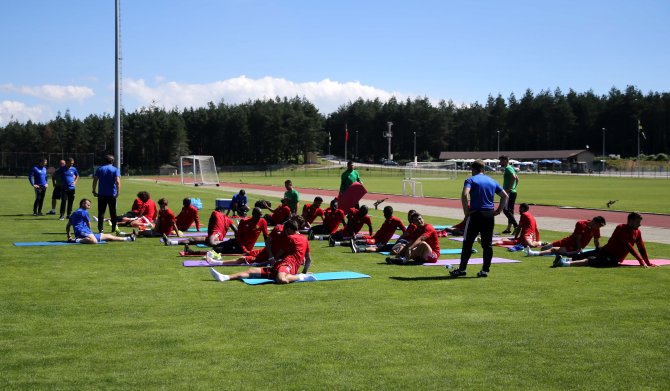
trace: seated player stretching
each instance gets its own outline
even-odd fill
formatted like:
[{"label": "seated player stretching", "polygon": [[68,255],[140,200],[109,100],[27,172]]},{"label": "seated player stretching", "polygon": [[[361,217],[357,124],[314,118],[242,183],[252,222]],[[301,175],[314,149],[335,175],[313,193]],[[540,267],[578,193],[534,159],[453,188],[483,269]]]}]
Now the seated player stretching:
[{"label": "seated player stretching", "polygon": [[416,263],[414,264],[435,263],[439,259],[440,251],[439,238],[437,232],[433,226],[425,222],[421,214],[415,213],[413,216],[413,222],[417,228],[412,232],[408,238],[408,244],[402,250],[397,257],[390,257],[386,259],[387,263],[400,264]]},{"label": "seated player stretching", "polygon": [[[300,227],[301,233],[306,233],[311,228],[313,223],[317,217],[321,217],[323,222],[324,216],[324,211],[321,207],[323,200],[320,196],[316,196],[312,204],[304,204],[302,211],[302,216],[305,221],[304,227]],[[306,232],[302,232],[303,229]]]},{"label": "seated player stretching", "polygon": [[186,231],[195,223],[196,230],[199,232],[201,227],[200,225],[199,214],[198,209],[192,205],[190,198],[183,198],[183,207],[179,214],[176,217],[176,223],[178,231]]},{"label": "seated player stretching", "polygon": [[[570,258],[564,258],[557,254],[552,266],[556,267],[579,266],[606,267],[614,267],[619,265],[630,252],[638,261],[641,267],[657,266],[650,261],[639,228],[641,224],[642,217],[639,213],[633,212],[628,215],[626,224],[621,224],[616,227],[612,235],[608,241],[603,247],[590,251],[583,252]],[[635,245],[637,246],[639,253],[635,250]]]},{"label": "seated player stretching", "polygon": [[345,215],[343,211],[338,208],[338,204],[336,199],[333,199],[330,203],[330,207],[324,210],[323,219],[323,224],[314,226],[308,231],[308,240],[320,239],[319,240],[327,239],[339,229],[340,224],[345,224]]},{"label": "seated player stretching", "polygon": [[137,196],[131,207],[131,210],[124,215],[118,217],[118,226],[129,226],[143,229],[152,227],[157,217],[158,211],[156,204],[151,198],[149,193],[145,191],[140,191]]},{"label": "seated player stretching", "polygon": [[252,212],[252,216],[248,218],[241,220],[238,224],[235,237],[219,243],[213,247],[213,251],[219,254],[247,254],[251,252],[261,233],[265,241],[268,236],[267,222],[262,217],[262,212],[260,208],[255,207]]},{"label": "seated player stretching", "polygon": [[[278,284],[286,284],[297,281],[314,281],[315,277],[307,274],[311,263],[309,243],[306,237],[298,232],[298,228],[295,221],[289,220],[283,226],[284,235],[286,235],[286,240],[282,247],[277,250],[277,257],[271,266],[262,268],[257,267],[253,267],[245,271],[228,275],[217,272],[214,268],[210,268],[211,275],[218,281],[223,282],[230,280],[234,280],[248,278],[266,278],[274,280]],[[303,266],[302,275],[298,273],[300,266]]]},{"label": "seated player stretching", "polygon": [[159,210],[158,215],[153,228],[140,231],[140,236],[145,237],[163,237],[163,241],[165,245],[173,244],[168,240],[167,236],[177,232],[176,218],[173,212],[168,207],[168,201],[165,197],[158,200]]},{"label": "seated player stretching", "polygon": [[[85,198],[80,201],[80,208],[76,210],[70,215],[66,228],[67,241],[85,244],[95,244],[102,240],[115,241],[135,241],[135,231],[129,237],[120,237],[104,233],[94,234],[91,229],[90,218],[88,211],[91,207],[91,201]],[[71,236],[70,231],[72,227],[74,231],[74,237]]]},{"label": "seated player stretching", "polygon": [[268,203],[263,203],[263,208],[270,210],[273,214],[266,214],[263,218],[267,221],[268,226],[272,226],[277,224],[281,224],[290,218],[291,214],[291,210],[288,204],[289,199],[285,197],[281,199],[281,205],[273,210]]},{"label": "seated player stretching", "polygon": [[340,230],[330,235],[329,242],[329,246],[350,246],[350,239],[355,238],[364,225],[368,225],[369,236],[372,236],[372,227],[370,215],[368,215],[368,207],[364,205],[359,208],[361,209],[351,208],[347,216],[347,225]]},{"label": "seated player stretching", "polygon": [[492,245],[516,245],[520,244],[526,247],[539,247],[543,245],[540,241],[540,235],[535,218],[530,212],[528,204],[522,203],[519,207],[520,217],[517,229],[515,229],[515,235],[513,239],[505,239],[492,242]]},{"label": "seated player stretching", "polygon": [[527,256],[538,256],[556,254],[567,256],[572,256],[581,252],[590,242],[592,237],[596,248],[600,248],[599,237],[600,239],[600,229],[606,225],[605,219],[601,216],[597,216],[590,220],[581,220],[576,223],[573,233],[567,237],[553,242],[542,247],[540,251],[534,251],[527,248],[525,250]]},{"label": "seated player stretching", "polygon": [[380,228],[372,237],[364,237],[360,239],[354,238],[351,239],[351,248],[353,253],[362,252],[390,252],[394,244],[390,243],[392,237],[396,230],[401,230],[403,234],[406,232],[406,227],[399,218],[393,216],[393,208],[390,206],[386,206],[383,210],[383,212],[385,219]]}]

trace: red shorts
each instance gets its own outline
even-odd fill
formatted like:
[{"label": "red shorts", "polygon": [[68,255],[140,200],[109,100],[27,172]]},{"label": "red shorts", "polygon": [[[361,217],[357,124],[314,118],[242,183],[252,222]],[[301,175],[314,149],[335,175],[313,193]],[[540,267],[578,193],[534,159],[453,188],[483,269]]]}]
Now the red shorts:
[{"label": "red shorts", "polygon": [[285,260],[280,261],[282,262],[276,262],[273,266],[261,268],[261,276],[269,279],[276,280],[278,274],[282,272],[288,274],[298,274],[298,268],[291,261]]},{"label": "red shorts", "polygon": [[433,251],[432,252],[426,255],[423,260],[425,264],[426,263],[435,263],[438,261],[439,257],[439,252]]},{"label": "red shorts", "polygon": [[576,251],[576,247],[574,241],[569,239],[570,238],[565,238],[551,243],[552,247],[562,247],[566,248],[567,251]]},{"label": "red shorts", "polygon": [[247,264],[256,263],[263,263],[268,262],[269,258],[267,252],[264,247],[263,249],[256,249],[249,252],[244,258]]}]

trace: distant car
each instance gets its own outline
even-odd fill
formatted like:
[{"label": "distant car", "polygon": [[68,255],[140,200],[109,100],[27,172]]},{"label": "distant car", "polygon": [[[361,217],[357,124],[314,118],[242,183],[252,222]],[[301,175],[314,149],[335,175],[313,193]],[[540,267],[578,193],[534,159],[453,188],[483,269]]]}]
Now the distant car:
[{"label": "distant car", "polygon": [[384,160],[382,164],[388,166],[398,166],[398,163],[392,160]]}]

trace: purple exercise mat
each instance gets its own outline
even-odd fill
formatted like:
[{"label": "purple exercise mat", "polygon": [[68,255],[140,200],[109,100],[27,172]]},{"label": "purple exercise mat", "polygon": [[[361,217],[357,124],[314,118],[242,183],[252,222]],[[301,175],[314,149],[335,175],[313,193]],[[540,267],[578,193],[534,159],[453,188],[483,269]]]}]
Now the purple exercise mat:
[{"label": "purple exercise mat", "polygon": [[[449,241],[450,240],[461,242],[465,241],[463,240],[465,239],[461,236],[462,237],[455,237],[451,236],[453,237],[448,237]],[[506,239],[512,239],[510,238],[496,237],[492,237],[492,241],[496,241]]]},{"label": "purple exercise mat", "polygon": [[[437,266],[456,265],[460,264],[460,259],[441,259],[434,263],[424,263],[423,266]],[[492,263],[519,263],[522,261],[508,259],[504,258],[494,257],[492,259]],[[477,264],[483,264],[483,258],[470,258],[468,265]]]}]

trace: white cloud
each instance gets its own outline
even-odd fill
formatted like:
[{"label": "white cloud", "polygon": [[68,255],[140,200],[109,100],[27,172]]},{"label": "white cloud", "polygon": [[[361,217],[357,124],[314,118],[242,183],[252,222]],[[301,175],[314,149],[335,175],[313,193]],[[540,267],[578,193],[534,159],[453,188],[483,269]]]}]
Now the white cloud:
[{"label": "white cloud", "polygon": [[339,106],[358,99],[373,99],[377,98],[384,101],[394,96],[399,99],[407,98],[407,94],[386,91],[372,86],[364,85],[357,81],[343,83],[326,79],[315,82],[296,83],[285,79],[269,77],[258,79],[250,79],[243,75],[235,78],[204,84],[193,84],[165,81],[160,76],[155,79],[156,86],[148,86],[142,78],[137,80],[126,78],[123,84],[123,94],[128,97],[132,97],[138,100],[140,106],[147,106],[154,103],[160,107],[172,108],[201,107],[205,105],[210,101],[216,103],[223,100],[227,103],[235,104],[257,99],[273,99],[278,96],[291,98],[296,96],[304,97],[317,106],[322,113],[329,113],[335,111]]},{"label": "white cloud", "polygon": [[11,121],[17,121],[21,123],[24,123],[29,120],[35,122],[39,122],[48,119],[52,114],[50,108],[41,105],[33,106],[29,106],[22,102],[5,100],[5,101],[0,102],[0,126],[4,126]]},{"label": "white cloud", "polygon": [[83,101],[94,96],[95,94],[91,88],[83,86],[61,85],[55,85],[27,86],[15,86],[12,84],[0,85],[0,91],[20,94],[35,97],[43,100],[60,102],[67,101]]}]

